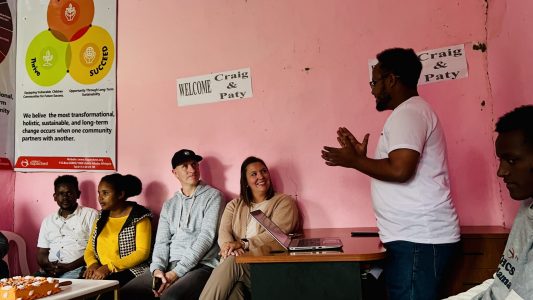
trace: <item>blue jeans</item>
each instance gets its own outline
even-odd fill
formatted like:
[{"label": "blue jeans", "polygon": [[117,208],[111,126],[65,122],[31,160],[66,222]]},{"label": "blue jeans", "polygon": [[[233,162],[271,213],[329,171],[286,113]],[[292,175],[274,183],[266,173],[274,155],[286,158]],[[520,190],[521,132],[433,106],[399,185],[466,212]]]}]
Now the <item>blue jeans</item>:
[{"label": "blue jeans", "polygon": [[82,266],[77,268],[70,271],[68,271],[59,276],[54,276],[50,274],[48,274],[43,270],[41,269],[34,274],[33,273],[34,276],[49,277],[56,277],[66,279],[78,279],[83,278],[83,274],[85,270],[85,266]]},{"label": "blue jeans", "polygon": [[394,241],[383,244],[387,250],[387,256],[384,269],[385,275],[385,280],[389,299],[394,300],[431,300],[438,299],[440,289],[445,274],[459,248],[459,242],[455,243],[441,244],[423,244],[404,241]]},{"label": "blue jeans", "polygon": [[77,279],[82,278],[83,273],[85,270],[85,266],[81,266],[81,267],[75,269],[67,272],[58,277],[61,278]]}]

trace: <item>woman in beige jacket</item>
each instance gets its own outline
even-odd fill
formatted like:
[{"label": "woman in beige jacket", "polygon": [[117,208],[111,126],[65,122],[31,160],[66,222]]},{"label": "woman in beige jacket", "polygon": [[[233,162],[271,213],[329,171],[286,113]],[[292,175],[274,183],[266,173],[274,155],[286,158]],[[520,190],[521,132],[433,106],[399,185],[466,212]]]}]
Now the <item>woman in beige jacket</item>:
[{"label": "woman in beige jacket", "polygon": [[282,248],[267,231],[250,216],[250,211],[261,210],[286,233],[292,232],[298,225],[298,211],[295,201],[288,195],[276,193],[273,188],[268,169],[264,161],[256,157],[247,157],[241,165],[240,196],[228,203],[222,216],[219,232],[218,242],[221,249],[220,254],[223,260],[213,271],[199,299],[242,299],[249,298],[249,292],[251,287],[249,265],[235,263],[235,257],[247,251],[266,245],[276,249]]}]

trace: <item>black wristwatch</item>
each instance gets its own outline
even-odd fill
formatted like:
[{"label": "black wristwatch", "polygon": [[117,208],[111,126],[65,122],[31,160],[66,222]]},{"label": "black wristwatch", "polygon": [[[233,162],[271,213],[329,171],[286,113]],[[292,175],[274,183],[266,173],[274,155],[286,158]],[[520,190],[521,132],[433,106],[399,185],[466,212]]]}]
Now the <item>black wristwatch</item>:
[{"label": "black wristwatch", "polygon": [[241,242],[243,246],[243,249],[247,250],[249,246],[249,244],[248,239],[244,238],[240,240],[242,241]]}]

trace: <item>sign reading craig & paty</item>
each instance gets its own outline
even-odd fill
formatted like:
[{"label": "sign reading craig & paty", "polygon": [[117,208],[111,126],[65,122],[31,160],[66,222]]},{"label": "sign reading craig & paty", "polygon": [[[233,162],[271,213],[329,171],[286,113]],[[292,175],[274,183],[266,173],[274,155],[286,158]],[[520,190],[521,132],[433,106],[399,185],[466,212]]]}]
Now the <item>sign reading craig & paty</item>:
[{"label": "sign reading craig & paty", "polygon": [[[468,69],[464,47],[464,43],[460,45],[458,45],[417,52],[418,57],[422,63],[423,67],[418,84],[421,85],[431,83],[468,77]],[[372,79],[372,68],[378,63],[377,59],[371,59],[369,62],[369,75],[371,81]]]},{"label": "sign reading craig & paty", "polygon": [[192,77],[177,79],[177,100],[178,106],[184,106],[218,102],[232,100],[239,100],[249,98],[253,96],[252,92],[250,68],[238,69],[240,70],[227,71]]}]

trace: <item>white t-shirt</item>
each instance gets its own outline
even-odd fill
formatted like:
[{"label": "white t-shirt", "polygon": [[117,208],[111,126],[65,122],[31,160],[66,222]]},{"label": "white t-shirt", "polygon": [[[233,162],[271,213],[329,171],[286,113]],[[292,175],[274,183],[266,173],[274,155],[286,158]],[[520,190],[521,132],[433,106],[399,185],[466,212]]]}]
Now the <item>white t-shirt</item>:
[{"label": "white t-shirt", "polygon": [[[249,215],[249,220],[246,229],[246,233],[245,238],[250,238],[256,236],[258,233],[258,229],[259,225],[257,221]],[[252,205],[250,211],[254,211],[259,210],[265,212],[270,202],[271,201],[264,201],[257,204],[252,202]]]},{"label": "white t-shirt", "polygon": [[83,256],[86,247],[88,242],[93,223],[98,216],[98,212],[94,209],[78,205],[75,211],[64,219],[59,213],[59,211],[52,214],[45,218],[42,223],[39,234],[37,248],[49,248],[49,261],[58,261],[62,263],[69,263]]},{"label": "white t-shirt", "polygon": [[407,100],[394,109],[385,124],[379,140],[375,155],[376,159],[387,158],[389,153],[398,149],[411,149],[420,153],[420,158],[416,172],[410,180],[404,183],[386,182],[375,179],[371,180],[372,199],[382,243],[400,240],[418,243],[435,244],[450,243],[459,241],[460,237],[458,218],[453,205],[450,191],[447,164],[445,137],[437,116],[426,101],[417,96]]}]

